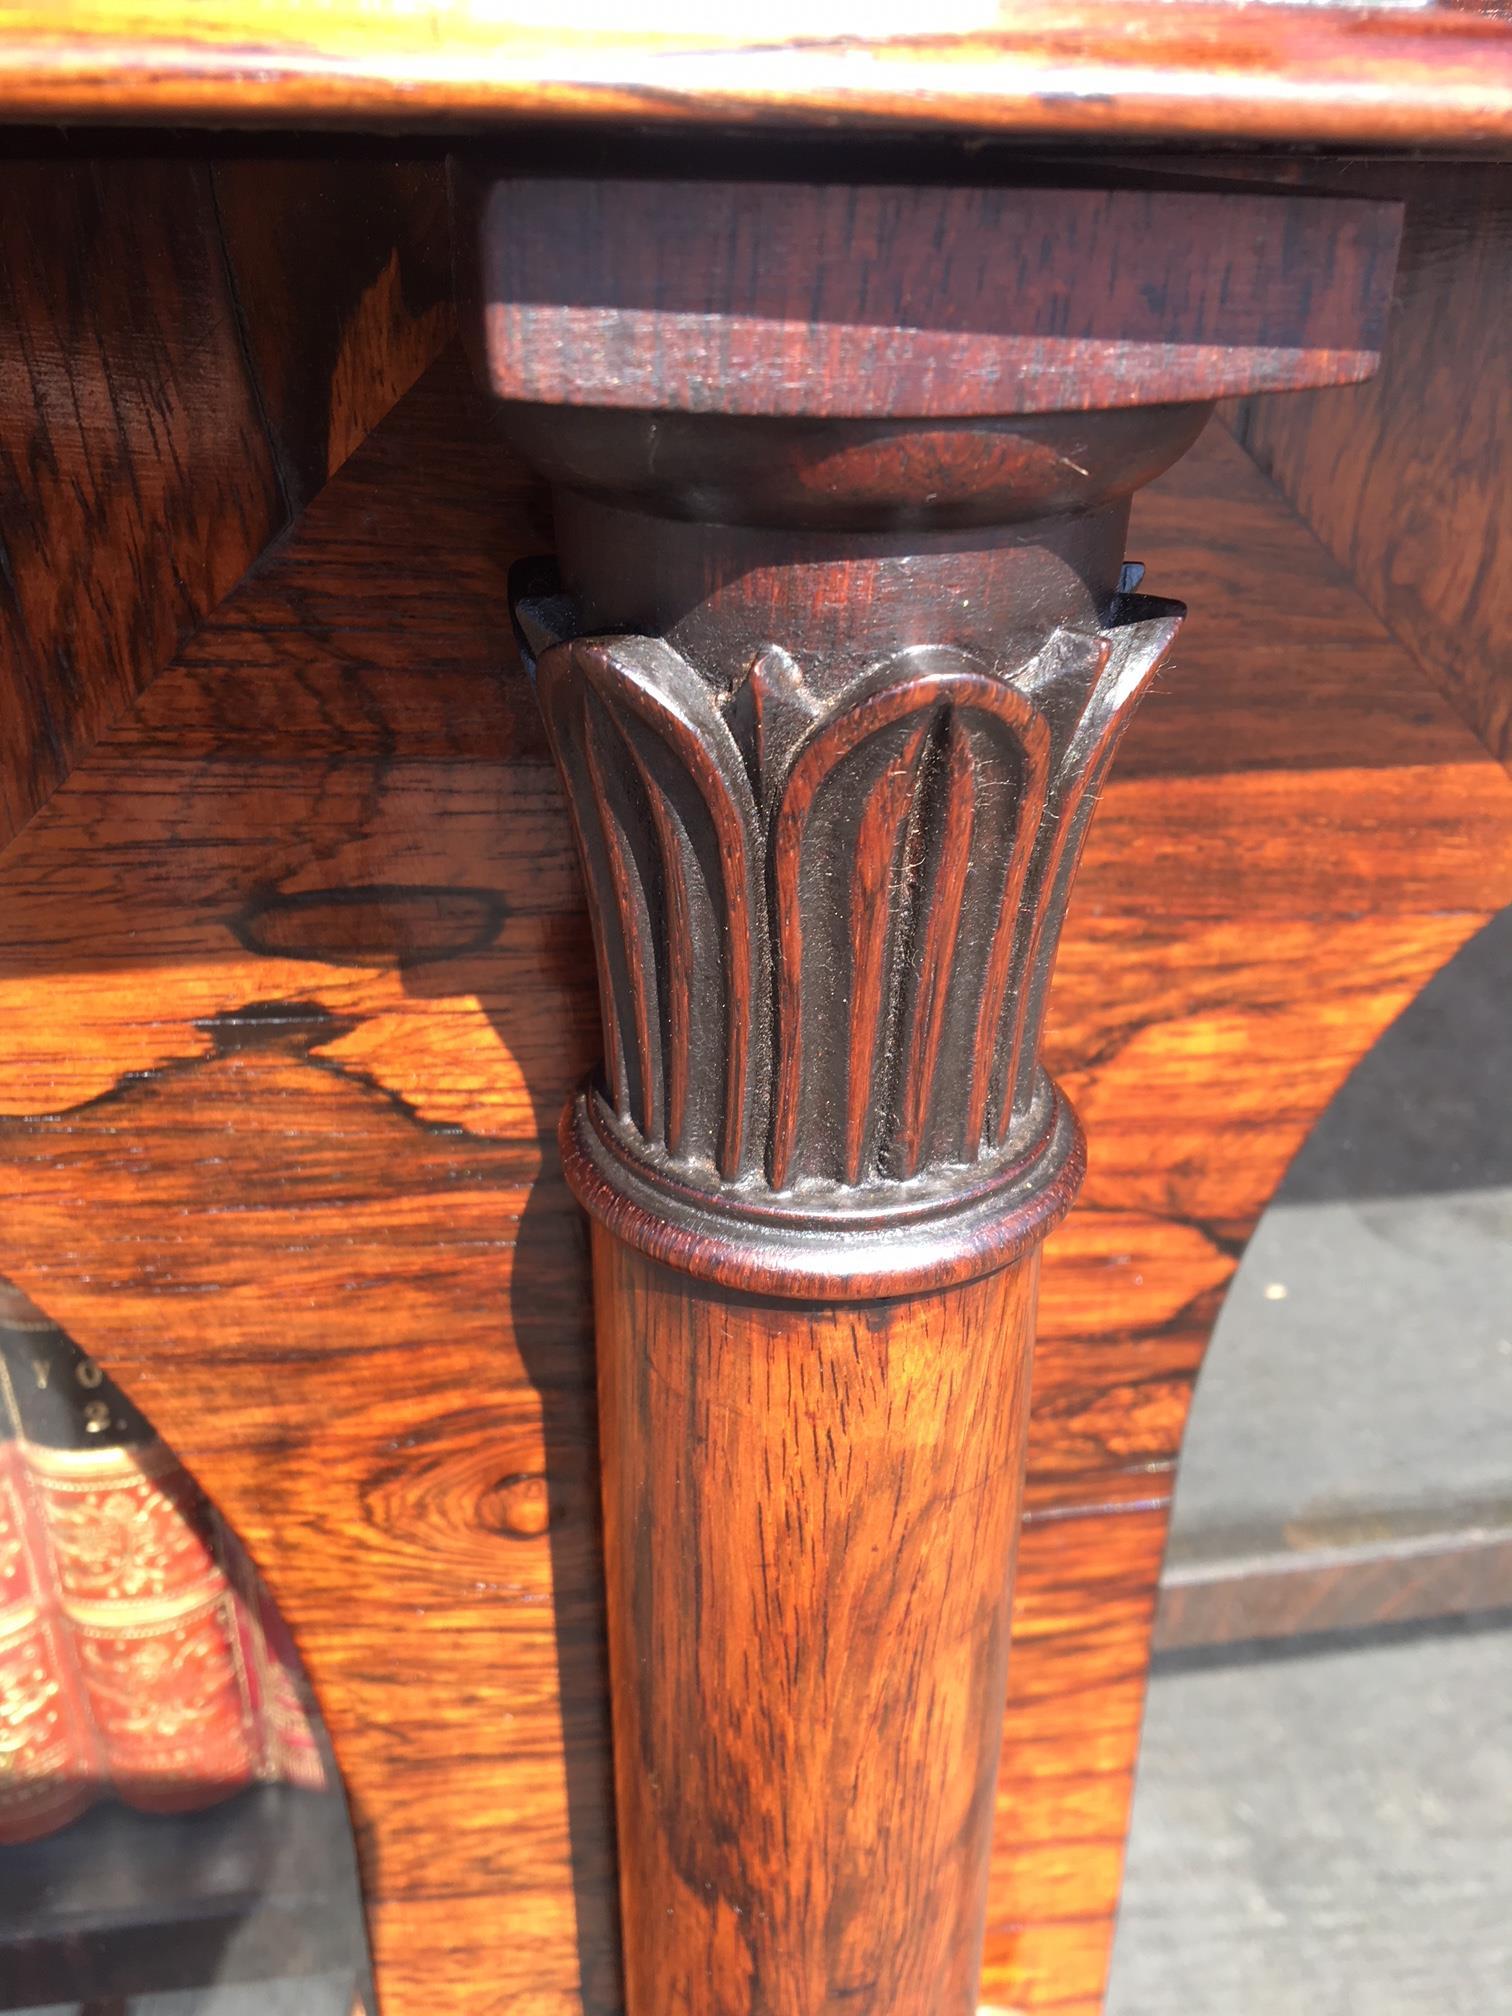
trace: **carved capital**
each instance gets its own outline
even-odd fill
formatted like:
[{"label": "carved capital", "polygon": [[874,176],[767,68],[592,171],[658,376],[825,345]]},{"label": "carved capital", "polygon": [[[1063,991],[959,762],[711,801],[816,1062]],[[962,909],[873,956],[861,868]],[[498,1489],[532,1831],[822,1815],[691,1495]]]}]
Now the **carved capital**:
[{"label": "carved capital", "polygon": [[1062,624],[1020,662],[998,663],[957,645],[913,646],[882,658],[821,699],[806,676],[801,651],[771,642],[720,683],[659,637],[574,634],[570,604],[533,568],[515,596],[516,621],[571,807],[592,909],[604,1023],[605,1071],[568,1116],[568,1171],[584,1202],[632,1244],[707,1277],[781,1292],[874,1293],[878,1280],[958,1280],[1013,1258],[1065,1210],[1078,1180],[1081,1148],[1074,1118],[1038,1063],[1045,994],[1074,870],[1100,782],[1134,703],[1168,650],[1180,620],[1179,606],[1127,593],[1114,597],[1101,627]]},{"label": "carved capital", "polygon": [[627,1243],[718,1284],[822,1300],[886,1296],[964,1280],[1025,1252],[1069,1203],[1081,1159],[1076,1124],[1038,1063],[1045,996],[1070,885],[1098,785],[1132,705],[1172,640],[1178,612],[1128,593],[1122,573],[1130,498],[1191,445],[1217,397],[1240,389],[1325,384],[1370,370],[1398,223],[1389,207],[1225,190],[849,185],[624,178],[478,182],[480,341],[506,433],[550,483],[562,581],[523,590],[516,610],[578,830],[598,948],[607,1062],[566,1122],[566,1171],[582,1202]]}]

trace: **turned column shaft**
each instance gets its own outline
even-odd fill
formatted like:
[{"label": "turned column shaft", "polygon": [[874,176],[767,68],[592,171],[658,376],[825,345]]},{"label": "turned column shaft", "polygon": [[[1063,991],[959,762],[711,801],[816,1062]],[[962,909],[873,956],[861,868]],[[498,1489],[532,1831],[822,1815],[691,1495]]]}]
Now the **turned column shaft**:
[{"label": "turned column shaft", "polygon": [[674,2016],[757,2009],[779,2016],[855,2008],[918,2016],[974,2009],[1008,1652],[1011,1567],[1020,1509],[1036,1258],[959,1287],[911,1299],[834,1306],[737,1297],[696,1285],[595,1227],[594,1261],[627,2007]]},{"label": "turned column shaft", "polygon": [[[1171,609],[1119,593],[1125,496],[1072,523],[1041,513],[959,535],[700,525],[567,495],[558,513],[560,580],[526,581],[516,608],[571,801],[597,921],[607,1063],[563,1131],[567,1177],[593,1214],[607,1589],[627,2005],[635,2016],[819,2016],[863,2007],[890,2016],[970,2016],[976,2005],[1023,1477],[1038,1240],[1071,1201],[1082,1157],[1075,1122],[1037,1064],[1042,974],[1095,790],[1123,718],[1175,633]],[[852,466],[899,481],[897,440],[850,444]]]},{"label": "turned column shaft", "polygon": [[486,368],[511,438],[552,481],[558,558],[521,569],[513,611],[575,824],[598,956],[605,1062],[563,1119],[564,1170],[593,1228],[618,1822],[628,2016],[971,2016],[977,1995],[1028,1410],[1037,1249],[1081,1179],[1080,1133],[1038,1058],[1050,973],[1083,837],[1123,725],[1175,638],[1180,609],[1140,596],[1122,555],[1130,494],[1184,452],[1220,395],[1366,375],[1389,289],[1396,220],[1391,207],[1239,194],[512,180],[479,193]]}]

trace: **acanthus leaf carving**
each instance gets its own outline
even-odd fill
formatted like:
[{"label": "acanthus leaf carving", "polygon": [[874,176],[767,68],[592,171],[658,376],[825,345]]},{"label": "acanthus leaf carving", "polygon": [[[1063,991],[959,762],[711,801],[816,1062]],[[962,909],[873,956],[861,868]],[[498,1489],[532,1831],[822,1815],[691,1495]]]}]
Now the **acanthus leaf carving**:
[{"label": "acanthus leaf carving", "polygon": [[1130,708],[1168,650],[1182,613],[1176,605],[1120,595],[1101,631],[1061,627],[1029,661],[1006,671],[954,646],[913,647],[879,663],[821,706],[806,689],[799,660],[773,643],[723,692],[664,639],[564,634],[564,603],[551,594],[522,602],[516,625],[535,652],[539,698],[568,793],[591,899],[604,1014],[606,1095],[622,1146],[688,1185],[734,1196],[801,1196],[807,1206],[844,1208],[857,1194],[969,1185],[1014,1160],[1043,1116],[1038,1039],[1061,918],[1095,798]]},{"label": "acanthus leaf carving", "polygon": [[617,1115],[679,1162],[709,1165],[728,1181],[748,1172],[753,1158],[752,1098],[767,1066],[771,964],[762,919],[760,818],[741,752],[708,687],[672,647],[655,638],[600,638],[552,644],[537,661],[537,688],[555,754],[565,777],[594,907],[610,1086]]}]

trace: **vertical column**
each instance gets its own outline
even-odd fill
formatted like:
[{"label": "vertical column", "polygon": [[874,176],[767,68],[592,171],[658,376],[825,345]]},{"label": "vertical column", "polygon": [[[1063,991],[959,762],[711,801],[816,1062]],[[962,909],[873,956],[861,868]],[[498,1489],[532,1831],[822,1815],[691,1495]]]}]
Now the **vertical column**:
[{"label": "vertical column", "polygon": [[566,1174],[593,1221],[617,1784],[629,2016],[969,2016],[977,1991],[1028,1407],[1037,1246],[1074,1197],[1083,1152],[1074,1117],[1038,1062],[1049,972],[1084,833],[1122,726],[1175,639],[1180,610],[1138,595],[1123,553],[1130,493],[1182,453],[1222,394],[1361,377],[1372,367],[1396,236],[1391,207],[1236,194],[511,180],[479,188],[487,370],[513,440],[553,481],[559,558],[522,571],[514,610],[576,827],[598,951],[605,1063],[563,1121]]}]

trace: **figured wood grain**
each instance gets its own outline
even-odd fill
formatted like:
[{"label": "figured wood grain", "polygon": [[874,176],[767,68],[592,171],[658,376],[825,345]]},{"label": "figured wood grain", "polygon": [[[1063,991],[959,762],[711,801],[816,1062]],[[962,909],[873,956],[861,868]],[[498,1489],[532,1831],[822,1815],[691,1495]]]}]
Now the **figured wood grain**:
[{"label": "figured wood grain", "polygon": [[1216,431],[1138,503],[1129,546],[1155,591],[1183,586],[1191,611],[1169,671],[1146,701],[1123,746],[1087,845],[1057,969],[1047,1048],[1096,1144],[1080,1204],[1044,1252],[1028,1483],[1000,1801],[1005,1812],[1034,1812],[1033,1831],[999,1836],[983,2002],[1082,2014],[1099,2008],[1120,1876],[1147,1650],[1174,1466],[1194,1378],[1242,1244],[1308,1130],[1360,1054],[1512,890],[1508,795],[1498,771],[1375,620],[1349,582],[1229,440]]},{"label": "figured wood grain", "polygon": [[[1392,206],[1174,189],[531,177],[485,166],[465,175],[458,247],[481,268],[471,332],[508,436],[551,482],[560,564],[531,569],[514,604],[580,838],[606,1003],[607,1082],[585,1088],[568,1123],[567,1178],[587,1207],[643,1252],[735,1289],[839,1301],[968,1279],[1042,1235],[1074,1182],[1075,1126],[1039,1063],[1040,1012],[1077,857],[1104,761],[1173,638],[1180,607],[1139,598],[1121,570],[1129,495],[1191,443],[1217,390],[1325,381],[1368,369],[1387,300],[1398,218]],[[750,907],[760,981],[740,1002],[739,1058],[759,1060],[726,1112],[752,1110],[743,1165],[716,1168],[713,1100],[686,1130],[687,1057],[718,1070],[722,1018],[736,1019],[726,948],[745,939],[729,900],[756,861],[766,884]],[[776,645],[786,669],[777,711],[749,692]]]},{"label": "figured wood grain", "polygon": [[435,160],[377,168],[372,162],[55,147],[17,156],[0,162],[0,329],[7,365],[0,407],[0,562],[0,703],[7,729],[0,755],[0,841],[16,833],[110,720],[133,699],[434,355],[451,328],[443,183]]},{"label": "figured wood grain", "polygon": [[1305,173],[1308,186],[1405,197],[1407,224],[1382,371],[1370,385],[1350,389],[1336,406],[1313,399],[1239,406],[1233,418],[1239,438],[1357,584],[1370,606],[1501,761],[1512,765],[1512,581],[1505,463],[1512,444],[1512,171],[1504,166],[1478,174],[1462,165],[1357,163],[1312,164]]},{"label": "figured wood grain", "polygon": [[259,403],[276,448],[290,514],[304,507],[432,360],[453,332],[449,219],[443,165],[434,153],[412,153],[379,143],[316,151],[306,140],[299,151],[217,152],[210,161],[216,216]]},{"label": "figured wood grain", "polygon": [[[1048,187],[773,182],[751,168],[743,181],[503,174],[472,190],[458,245],[478,236],[488,381],[501,399],[557,406],[820,418],[959,418],[1199,402],[1233,393],[1348,382],[1372,371],[1388,297],[1399,219],[1391,203],[1300,202],[1292,195],[1124,188]],[[1045,484],[1032,458],[1006,476],[995,458],[958,436],[953,457],[991,524],[991,477],[1006,495]],[[916,467],[875,487],[890,524],[921,505]],[[1123,474],[1119,457],[1093,435],[1092,454],[1103,475]],[[582,474],[609,488],[615,474],[604,457]],[[842,467],[831,480],[836,500],[846,496]],[[725,461],[738,497],[743,471]],[[762,523],[795,522],[782,511]]]},{"label": "figured wood grain", "polygon": [[190,628],[217,602],[284,521],[275,463],[238,341],[207,167],[193,162],[136,162],[109,171],[98,161],[8,161],[1,165],[0,321],[8,363],[0,426],[5,492],[1,676],[7,733],[0,765],[0,836],[13,835],[67,772],[69,762],[163,665]]},{"label": "figured wood grain", "polygon": [[[452,363],[428,375],[309,510],[288,545],[230,600],[0,859],[0,1162],[7,1198],[0,1267],[123,1382],[228,1513],[268,1577],[313,1675],[357,1818],[385,2016],[613,2016],[619,2002],[586,1240],[555,1163],[555,1116],[601,1041],[571,832],[532,700],[500,630],[508,557],[546,544],[537,491],[494,446]],[[1049,1055],[1086,1114],[1095,1150],[1082,1202],[1046,1247],[982,2001],[1000,2008],[1095,2012],[1106,1967],[1170,1483],[1193,1378],[1242,1243],[1302,1138],[1361,1052],[1512,891],[1512,788],[1327,556],[1223,433],[1213,432],[1139,503],[1131,551],[1193,614],[1119,756],[1084,858],[1050,1005]]]},{"label": "figured wood grain", "polygon": [[635,1253],[599,1226],[594,1241],[606,1567],[627,2007],[675,2013],[746,2007],[791,2016],[867,2003],[906,2016],[975,2008],[1027,1414],[1036,1257],[942,1294],[848,1307],[733,1299]]},{"label": "figured wood grain", "polygon": [[899,4],[777,7],[756,35],[666,7],[622,27],[591,7],[544,20],[476,0],[325,0],[316,15],[298,0],[72,0],[63,18],[43,0],[8,0],[0,15],[3,99],[11,117],[425,123],[509,117],[727,125],[986,130],[1069,136],[1177,136],[1496,148],[1512,134],[1512,82],[1504,22],[1496,5],[1245,7],[1171,0],[1155,9],[1130,9],[1089,0],[1067,7],[989,1],[941,24]]}]

